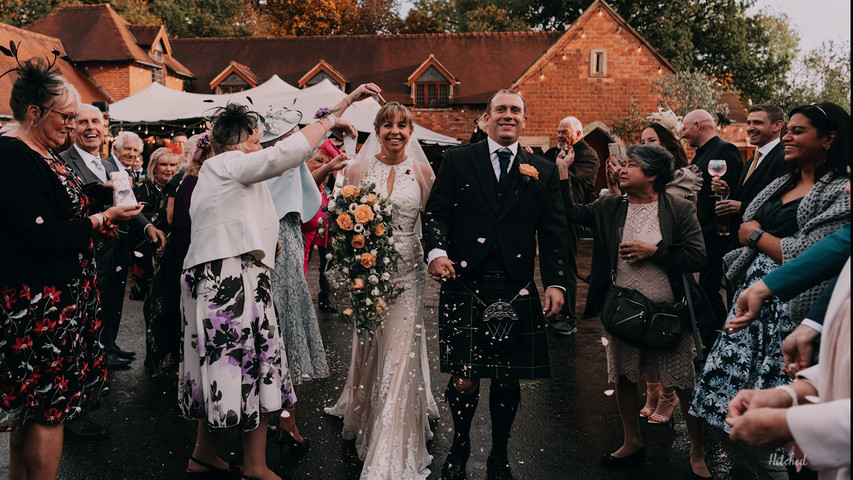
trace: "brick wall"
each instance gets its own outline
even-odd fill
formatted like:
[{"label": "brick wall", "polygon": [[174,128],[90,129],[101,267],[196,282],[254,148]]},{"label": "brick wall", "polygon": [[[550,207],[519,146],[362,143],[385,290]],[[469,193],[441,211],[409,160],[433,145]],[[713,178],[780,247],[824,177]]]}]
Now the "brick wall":
[{"label": "brick wall", "polygon": [[164,86],[176,90],[180,91],[184,91],[184,80],[181,78],[173,76],[167,74],[164,78]]},{"label": "brick wall", "polygon": [[438,109],[413,108],[410,104],[409,107],[412,111],[415,123],[430,130],[455,138],[460,141],[467,142],[471,136],[474,126],[474,122],[485,106],[477,106],[474,108],[467,106],[456,106],[448,108]]},{"label": "brick wall", "polygon": [[[132,64],[104,64],[91,66],[87,68],[88,73],[117,101],[128,97],[148,87],[152,82],[151,68]],[[180,78],[165,74],[164,79],[165,86],[176,90],[183,91],[184,81]]]},{"label": "brick wall", "polygon": [[[528,104],[528,122],[524,136],[549,136],[553,145],[556,141],[554,133],[560,120],[566,116],[575,116],[585,125],[598,120],[609,126],[615,119],[625,116],[631,108],[632,98],[640,101],[642,109],[651,112],[657,109],[656,98],[649,92],[649,83],[655,76],[672,73],[645,45],[638,51],[641,42],[623,26],[618,34],[620,23],[605,10],[603,15],[592,14],[585,23],[574,28],[556,42],[548,57],[540,59],[535,65],[533,70],[521,83],[519,89]],[[590,78],[590,53],[591,49],[606,49],[606,78]],[[540,79],[540,70],[545,79]]]}]

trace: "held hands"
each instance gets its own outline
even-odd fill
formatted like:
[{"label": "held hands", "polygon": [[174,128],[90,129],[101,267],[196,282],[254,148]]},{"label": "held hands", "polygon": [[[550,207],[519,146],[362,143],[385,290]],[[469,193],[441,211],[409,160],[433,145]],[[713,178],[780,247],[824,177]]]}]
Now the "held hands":
[{"label": "held hands", "polygon": [[726,181],[717,176],[712,176],[711,189],[714,193],[723,197],[727,198],[730,193],[730,188]]},{"label": "held hands", "polygon": [[432,279],[440,283],[445,283],[448,279],[455,280],[456,276],[453,266],[453,262],[446,256],[444,257],[437,257],[431,261],[428,267],[428,273]]},{"label": "held hands", "polygon": [[545,292],[543,307],[543,310],[546,317],[556,316],[560,313],[564,303],[564,292],[560,288],[554,287],[548,287]]},{"label": "held hands", "polygon": [[745,328],[758,317],[764,301],[771,297],[772,293],[766,285],[763,280],[759,280],[741,292],[737,299],[736,312],[736,317],[728,320],[727,324],[723,327],[729,335]]},{"label": "held hands", "polygon": [[733,214],[739,214],[742,206],[742,202],[734,200],[723,200],[715,203],[715,214],[719,216],[720,215]]},{"label": "held hands", "polygon": [[791,434],[787,426],[786,414],[787,410],[792,404],[792,397],[786,392],[779,389],[766,389],[762,390],[741,390],[729,404],[728,410],[729,415],[725,422],[733,427],[729,437],[734,441],[740,441],[756,447],[774,447],[785,443],[791,439]]},{"label": "held hands", "polygon": [[624,242],[619,245],[619,255],[621,259],[629,263],[650,259],[657,252],[657,246],[640,241],[633,241],[629,242]]},{"label": "held hands", "polygon": [[574,149],[570,146],[561,151],[556,158],[556,162],[558,169],[560,179],[564,180],[569,178],[569,169],[573,163],[574,159]]},{"label": "held hands", "polygon": [[811,366],[814,350],[814,343],[820,335],[818,331],[806,325],[801,324],[789,335],[785,339],[782,346],[782,352],[784,360],[786,366],[782,370],[791,378],[795,378],[797,374],[801,370]]},{"label": "held hands", "polygon": [[761,224],[755,220],[750,221],[742,223],[739,229],[738,234],[738,238],[741,245],[746,246],[751,246],[749,239],[750,235],[755,231],[761,228]]}]

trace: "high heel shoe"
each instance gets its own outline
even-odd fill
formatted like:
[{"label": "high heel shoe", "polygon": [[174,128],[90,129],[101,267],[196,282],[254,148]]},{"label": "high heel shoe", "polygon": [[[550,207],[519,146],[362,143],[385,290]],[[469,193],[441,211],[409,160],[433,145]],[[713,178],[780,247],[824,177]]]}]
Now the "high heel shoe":
[{"label": "high heel shoe", "polygon": [[654,413],[648,418],[648,423],[653,424],[663,424],[667,423],[671,420],[675,410],[675,408],[679,403],[679,399],[674,391],[668,396],[663,393],[661,395]]},{"label": "high heel shoe", "polygon": [[276,429],[276,442],[282,447],[289,447],[292,452],[297,453],[304,453],[310,448],[310,440],[304,436],[301,442],[297,441],[290,432],[280,427]]},{"label": "high heel shoe", "polygon": [[646,382],[646,399],[644,407],[640,410],[639,416],[644,418],[649,417],[654,413],[660,397],[661,389],[661,384],[658,382],[656,383]]},{"label": "high heel shoe", "polygon": [[624,457],[615,457],[609,454],[603,456],[600,460],[600,465],[603,467],[622,468],[643,466],[645,463],[645,450],[644,447],[631,454]]},{"label": "high heel shoe", "polygon": [[190,460],[194,463],[207,469],[200,471],[194,471],[186,470],[187,480],[237,480],[243,478],[242,470],[239,465],[233,464],[229,462],[227,469],[219,468],[191,456]]}]

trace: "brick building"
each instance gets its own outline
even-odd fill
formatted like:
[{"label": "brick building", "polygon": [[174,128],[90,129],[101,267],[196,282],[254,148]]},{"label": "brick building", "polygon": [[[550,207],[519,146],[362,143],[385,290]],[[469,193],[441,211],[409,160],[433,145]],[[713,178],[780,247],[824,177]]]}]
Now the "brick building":
[{"label": "brick building", "polygon": [[27,26],[28,30],[60,39],[67,55],[77,70],[88,77],[107,97],[110,102],[121,100],[156,82],[177,90],[184,90],[184,84],[194,78],[192,72],[172,56],[172,48],[165,29],[162,25],[132,25],[121,17],[107,4],[65,6]]}]

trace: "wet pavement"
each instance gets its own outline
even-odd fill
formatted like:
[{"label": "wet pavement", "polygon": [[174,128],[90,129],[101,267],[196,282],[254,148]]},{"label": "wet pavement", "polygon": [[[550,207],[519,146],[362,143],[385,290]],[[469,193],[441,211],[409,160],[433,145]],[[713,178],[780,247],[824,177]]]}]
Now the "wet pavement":
[{"label": "wet pavement", "polygon": [[[614,386],[607,384],[605,353],[601,341],[604,331],[598,319],[579,320],[577,334],[567,337],[550,334],[552,378],[522,382],[522,401],[509,446],[512,469],[516,479],[681,479],[690,477],[687,433],[679,411],[670,425],[641,424],[648,454],[645,469],[617,471],[599,467],[599,458],[621,445],[621,427],[614,395],[606,395]],[[142,302],[126,300],[119,341],[123,348],[136,350],[138,359],[130,369],[111,372],[110,393],[90,416],[110,429],[107,439],[85,441],[66,435],[59,478],[71,480],[166,479],[185,479],[184,469],[194,442],[196,423],[180,418],[176,402],[176,382],[172,379],[150,379],[143,373],[144,337]],[[298,391],[296,420],[302,434],[311,439],[311,449],[297,456],[270,441],[267,450],[268,465],[284,479],[315,479],[346,480],[359,478],[360,466],[353,443],[340,438],[341,419],[323,414],[323,407],[333,405],[345,381],[350,357],[351,327],[336,315],[319,312],[319,320],[331,372],[330,378],[303,384]],[[431,480],[436,479],[452,438],[452,422],[442,395],[449,376],[438,372],[437,306],[438,294],[437,284],[429,282],[424,322],[428,335],[433,393],[439,403],[441,419],[431,425],[436,436],[428,446],[433,457]],[[742,480],[771,478],[766,471],[718,431],[708,428],[705,435],[708,464],[715,477]],[[471,433],[473,449],[467,476],[473,480],[486,479],[486,460],[490,445],[487,388],[482,388],[482,396]],[[239,432],[226,430],[220,437],[220,455],[225,459],[240,462]],[[581,241],[578,265],[582,276],[589,274],[591,241]],[[0,478],[8,477],[8,435],[0,435]],[[313,294],[318,290],[316,254],[309,267],[309,285]],[[587,285],[579,280],[578,305],[583,308]]]}]

